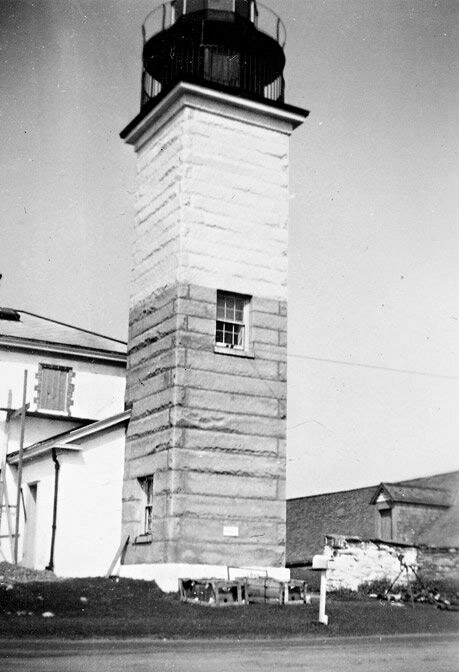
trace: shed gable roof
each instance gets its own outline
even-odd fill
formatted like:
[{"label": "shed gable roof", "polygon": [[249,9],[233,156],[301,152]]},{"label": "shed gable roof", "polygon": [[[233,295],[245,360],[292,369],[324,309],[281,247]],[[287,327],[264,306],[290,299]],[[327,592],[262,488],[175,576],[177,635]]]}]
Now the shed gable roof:
[{"label": "shed gable roof", "polygon": [[370,504],[375,505],[381,494],[384,495],[385,499],[394,503],[412,504],[441,507],[449,507],[452,502],[451,494],[448,490],[437,488],[414,486],[389,483],[381,483],[371,499]]}]

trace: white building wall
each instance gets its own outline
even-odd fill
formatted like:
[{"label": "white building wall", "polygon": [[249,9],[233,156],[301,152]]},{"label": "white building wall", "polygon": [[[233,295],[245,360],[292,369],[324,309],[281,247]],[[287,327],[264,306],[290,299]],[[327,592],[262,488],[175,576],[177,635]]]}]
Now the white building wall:
[{"label": "white building wall", "polygon": [[[57,435],[62,434],[74,428],[81,426],[81,423],[51,418],[27,417],[24,435],[24,448]],[[21,419],[19,415],[7,423],[5,421],[5,432],[7,432],[8,453],[12,453],[18,451],[20,446],[20,439]]]},{"label": "white building wall", "polygon": [[[76,452],[58,450],[58,459],[60,464],[57,515],[57,526],[54,557],[55,573],[59,576],[97,576],[105,574],[120,544],[121,532],[121,497],[123,476],[125,429],[119,426],[114,429],[80,440],[80,450]],[[23,484],[24,500],[27,504],[30,484],[37,484],[35,548],[33,555],[33,567],[43,569],[47,566],[50,558],[55,469],[50,450],[45,456],[23,463]],[[15,496],[16,467],[9,469],[9,491]],[[23,542],[26,532],[22,517],[19,550],[19,561],[24,558]],[[2,539],[2,550],[7,559],[11,559],[8,539]],[[2,533],[7,533],[6,520],[3,520]]]},{"label": "white building wall", "polygon": [[[37,411],[35,387],[37,383],[36,376],[40,363],[70,367],[75,375],[71,381],[74,386],[73,402],[70,408],[70,415],[77,418],[102,419],[120,412],[124,409],[125,375],[125,367],[121,365],[92,362],[54,355],[25,353],[2,350],[0,354],[0,409],[12,408],[17,410],[22,404],[24,370],[28,371],[27,392],[27,401],[30,411]],[[26,446],[46,436],[41,434],[37,437],[38,424],[35,428],[31,426],[25,438]],[[0,447],[5,446],[5,413],[0,410]],[[68,424],[61,429],[56,423],[47,436],[51,436],[71,428]],[[9,447],[10,452],[16,448]]]}]

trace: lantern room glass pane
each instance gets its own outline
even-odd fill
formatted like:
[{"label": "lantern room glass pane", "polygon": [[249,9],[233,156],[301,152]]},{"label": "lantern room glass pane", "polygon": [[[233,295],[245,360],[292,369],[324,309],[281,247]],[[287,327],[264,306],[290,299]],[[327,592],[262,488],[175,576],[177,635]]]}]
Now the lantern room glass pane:
[{"label": "lantern room glass pane", "polygon": [[210,10],[229,11],[233,11],[234,4],[232,0],[207,0],[208,7]]}]

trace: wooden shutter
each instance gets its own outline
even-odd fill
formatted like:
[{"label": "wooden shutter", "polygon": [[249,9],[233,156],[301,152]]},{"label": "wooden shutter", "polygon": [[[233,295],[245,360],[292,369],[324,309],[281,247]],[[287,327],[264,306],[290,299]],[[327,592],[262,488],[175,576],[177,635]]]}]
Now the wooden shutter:
[{"label": "wooden shutter", "polygon": [[69,370],[60,368],[50,367],[43,367],[41,370],[41,375],[39,399],[39,408],[47,410],[62,411],[67,411],[67,394]]}]

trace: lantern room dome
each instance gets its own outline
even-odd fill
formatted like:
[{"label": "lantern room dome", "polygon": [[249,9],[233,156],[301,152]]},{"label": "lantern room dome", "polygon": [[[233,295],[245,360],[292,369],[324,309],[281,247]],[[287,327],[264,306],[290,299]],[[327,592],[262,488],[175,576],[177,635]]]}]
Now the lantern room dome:
[{"label": "lantern room dome", "polygon": [[181,80],[221,88],[237,95],[280,102],[284,101],[284,83],[283,72],[285,64],[284,47],[286,39],[285,27],[279,17],[266,7],[255,0],[172,0],[153,10],[147,17],[143,25],[143,65],[141,107],[163,94]]}]

